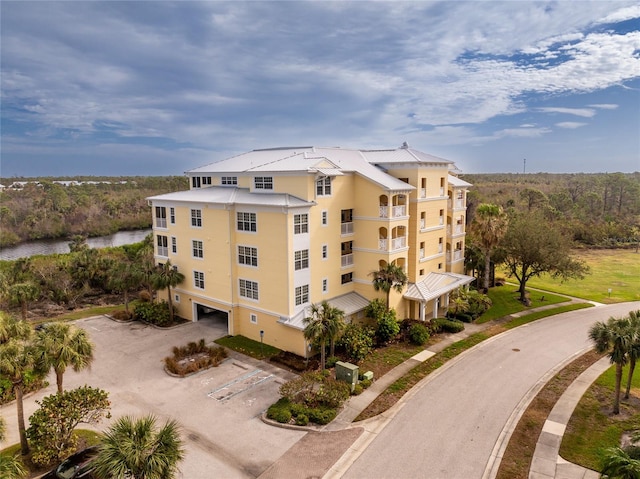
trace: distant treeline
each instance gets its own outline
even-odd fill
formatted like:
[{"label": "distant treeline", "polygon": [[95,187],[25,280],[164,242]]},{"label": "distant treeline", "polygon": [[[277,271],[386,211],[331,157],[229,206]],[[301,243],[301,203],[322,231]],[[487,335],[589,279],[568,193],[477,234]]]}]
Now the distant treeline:
[{"label": "distant treeline", "polygon": [[[154,195],[188,189],[189,185],[186,177],[172,176],[174,177],[71,177],[49,178],[0,178],[0,184],[10,185],[16,181],[27,182],[22,189],[5,188],[0,193],[0,247],[9,246],[25,241],[39,239],[70,238],[76,235],[91,237],[111,234],[121,230],[143,229],[151,226],[152,216],[145,197]],[[58,180],[72,180],[89,183],[66,186],[52,182]],[[111,183],[96,183],[101,181],[108,181]]]},{"label": "distant treeline", "polygon": [[468,194],[468,222],[472,219],[476,207],[481,203],[490,203],[500,205],[506,210],[513,209],[528,211],[542,209],[550,220],[564,220],[564,230],[577,242],[587,246],[617,246],[621,244],[638,242],[640,235],[640,172],[628,173],[566,174],[537,173],[533,174],[467,174],[460,177],[473,185]]}]

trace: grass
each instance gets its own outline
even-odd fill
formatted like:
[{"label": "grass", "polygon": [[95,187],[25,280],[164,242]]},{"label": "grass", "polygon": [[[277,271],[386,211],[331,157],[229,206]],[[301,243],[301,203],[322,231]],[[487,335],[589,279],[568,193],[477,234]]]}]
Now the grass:
[{"label": "grass", "polygon": [[380,377],[398,365],[410,358],[424,349],[424,346],[419,346],[403,343],[396,343],[375,350],[362,361],[359,366],[361,372],[372,371],[376,379]]},{"label": "grass", "polygon": [[[124,304],[119,305],[114,305],[98,306],[82,309],[75,310],[71,312],[56,316],[51,318],[41,319],[32,322],[34,324],[46,323],[53,321],[72,321],[87,318],[87,317],[100,315],[109,314],[119,310],[124,309]],[[131,301],[129,305],[131,311],[133,311],[133,306]]]},{"label": "grass", "polygon": [[240,335],[235,336],[226,336],[213,341],[230,349],[260,360],[267,359],[280,353],[281,350],[272,346],[255,341]]},{"label": "grass", "polygon": [[[546,275],[528,280],[527,287],[538,288],[558,293],[608,304],[640,300],[640,253],[636,253],[634,249],[617,249],[613,250],[574,250],[573,254],[578,258],[584,261],[591,269],[591,273],[581,280],[570,280],[563,282]],[[607,291],[611,288],[611,294]]]},{"label": "grass", "polygon": [[[574,411],[566,430],[560,450],[560,454],[567,460],[576,463],[593,470],[598,470],[602,459],[604,449],[620,445],[622,435],[626,432],[640,430],[640,377],[638,373],[634,374],[630,400],[621,399],[620,414],[615,416],[611,414],[614,393],[615,375],[615,369],[613,365],[593,384],[585,394]],[[627,367],[623,371],[622,396],[626,385]]]},{"label": "grass", "polygon": [[546,292],[530,291],[529,295],[531,302],[531,306],[527,307],[518,300],[520,295],[515,289],[513,285],[505,285],[507,286],[495,287],[489,289],[488,295],[492,302],[492,307],[477,319],[475,323],[480,324],[515,313],[543,306],[565,302],[570,300],[569,298],[552,294]]}]

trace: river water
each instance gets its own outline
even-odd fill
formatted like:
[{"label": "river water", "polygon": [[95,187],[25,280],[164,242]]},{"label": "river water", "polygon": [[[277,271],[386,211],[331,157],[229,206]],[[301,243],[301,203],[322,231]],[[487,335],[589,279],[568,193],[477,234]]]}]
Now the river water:
[{"label": "river water", "polygon": [[[13,260],[24,257],[28,257],[36,255],[43,255],[65,253],[69,253],[69,245],[70,239],[64,240],[41,240],[31,241],[14,246],[0,249],[0,260]],[[88,238],[86,242],[92,248],[100,248],[135,243],[141,241],[153,230],[149,229],[143,230],[123,231],[107,236]]]}]

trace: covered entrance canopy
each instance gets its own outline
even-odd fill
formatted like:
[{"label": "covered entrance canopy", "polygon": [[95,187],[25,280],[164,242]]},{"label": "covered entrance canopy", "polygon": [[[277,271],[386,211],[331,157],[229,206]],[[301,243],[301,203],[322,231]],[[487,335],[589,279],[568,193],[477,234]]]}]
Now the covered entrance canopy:
[{"label": "covered entrance canopy", "polygon": [[[425,321],[425,307],[428,302],[434,301],[433,310],[433,318],[437,317],[440,307],[446,308],[448,304],[449,293],[457,289],[462,286],[466,286],[474,281],[476,277],[449,272],[438,273],[436,272],[431,272],[421,281],[417,283],[410,283],[403,297],[410,300],[420,303],[419,314],[419,319]],[[440,304],[440,298],[444,297],[443,304]]]}]

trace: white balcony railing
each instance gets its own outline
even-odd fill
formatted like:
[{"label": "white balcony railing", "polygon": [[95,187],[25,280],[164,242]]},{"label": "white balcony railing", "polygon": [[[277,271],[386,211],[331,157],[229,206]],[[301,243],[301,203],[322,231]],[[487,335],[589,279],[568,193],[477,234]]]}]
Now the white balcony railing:
[{"label": "white balcony railing", "polygon": [[442,225],[444,224],[444,216],[440,216],[439,219],[439,224]]},{"label": "white balcony railing", "polygon": [[442,253],[443,251],[443,246],[444,245],[440,244],[438,246],[438,253]]},{"label": "white balcony railing", "polygon": [[426,227],[426,220],[424,219],[420,219],[420,229],[425,229]]},{"label": "white balcony railing", "polygon": [[379,249],[383,251],[388,251],[388,239],[386,238],[380,238],[379,241]]},{"label": "white balcony railing", "polygon": [[158,256],[168,257],[168,247],[161,246],[157,246],[157,252]]},{"label": "white balcony railing", "polygon": [[381,218],[388,218],[388,209],[387,205],[380,205],[379,209]]},{"label": "white balcony railing", "polygon": [[444,187],[440,187],[440,196],[445,196],[445,189]]},{"label": "white balcony railing", "polygon": [[421,188],[420,191],[420,197],[422,198],[426,198],[426,188]]},{"label": "white balcony railing", "polygon": [[342,267],[349,266],[353,264],[353,253],[349,253],[351,254],[346,254],[341,256],[341,265]]},{"label": "white balcony railing", "polygon": [[456,199],[455,202],[455,207],[456,209],[460,208],[464,208],[466,205],[465,206],[465,201],[462,199]]},{"label": "white balcony railing", "polygon": [[460,224],[456,224],[455,226],[454,224],[454,234],[460,234],[464,232],[464,225]]},{"label": "white balcony railing", "polygon": [[159,228],[167,228],[167,219],[165,218],[156,217],[156,226]]},{"label": "white balcony railing", "polygon": [[455,250],[454,252],[453,250],[451,257],[451,261],[458,261],[462,259],[463,259],[463,251],[461,250]]},{"label": "white balcony railing", "polygon": [[404,205],[399,205],[397,206],[393,206],[393,217],[401,217],[406,215],[406,206]]},{"label": "white balcony railing", "polygon": [[407,237],[403,236],[401,237],[393,238],[392,241],[392,249],[394,250],[402,248],[406,246],[406,238]]},{"label": "white balcony railing", "polygon": [[419,251],[419,258],[422,259],[425,257],[425,252],[424,248],[421,248]]},{"label": "white balcony railing", "polygon": [[342,235],[353,234],[353,222],[348,222],[344,223],[341,223],[341,233]]}]

